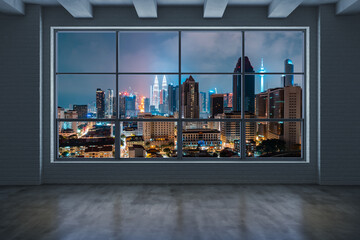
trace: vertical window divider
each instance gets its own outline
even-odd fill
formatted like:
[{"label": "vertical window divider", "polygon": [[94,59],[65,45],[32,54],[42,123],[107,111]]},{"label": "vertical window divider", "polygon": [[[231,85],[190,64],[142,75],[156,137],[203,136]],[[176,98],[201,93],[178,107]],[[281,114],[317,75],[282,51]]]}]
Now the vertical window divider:
[{"label": "vertical window divider", "polygon": [[246,124],[244,118],[245,120],[245,95],[244,97],[245,91],[245,73],[245,59],[244,61],[245,55],[245,33],[246,32],[242,31],[242,47],[241,66],[241,97],[240,95],[241,103],[241,135],[240,139],[241,145],[241,160],[245,159],[246,155]]},{"label": "vertical window divider", "polygon": [[179,95],[179,100],[178,98],[179,104],[179,110],[177,124],[177,158],[178,160],[182,160],[182,154],[183,156],[182,149],[182,127],[183,129],[182,122],[182,95],[181,76],[181,71],[182,73],[181,64],[181,31],[178,31],[178,77],[179,77],[178,81],[179,89],[178,87]]},{"label": "vertical window divider", "polygon": [[120,146],[121,142],[120,137],[120,130],[119,111],[119,99],[118,101],[119,93],[119,68],[118,70],[119,64],[118,60],[119,58],[119,31],[116,31],[116,77],[115,76],[116,83],[116,87],[115,91],[116,97],[116,108],[115,113],[116,118],[115,125],[115,154],[114,159],[119,160],[120,160],[121,156],[121,150]]}]

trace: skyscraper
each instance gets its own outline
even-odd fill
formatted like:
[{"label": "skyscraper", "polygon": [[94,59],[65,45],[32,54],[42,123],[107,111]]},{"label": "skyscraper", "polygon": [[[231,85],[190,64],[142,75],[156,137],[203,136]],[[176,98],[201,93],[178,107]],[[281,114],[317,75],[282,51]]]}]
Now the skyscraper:
[{"label": "skyscraper", "polygon": [[130,95],[132,96],[125,96],[125,116],[128,117],[135,117],[136,115],[136,96],[134,95]]},{"label": "skyscraper", "polygon": [[79,119],[86,119],[87,117],[88,110],[88,106],[86,105],[73,105],[73,110],[76,111]]},{"label": "skyscraper", "polygon": [[291,86],[295,85],[294,84],[294,75],[287,73],[294,73],[294,67],[293,63],[290,59],[286,59],[284,62],[284,68],[286,75],[284,77],[284,87]]},{"label": "skyscraper", "polygon": [[107,89],[106,94],[106,118],[111,118],[113,117],[114,109],[114,97],[113,90],[111,89]]},{"label": "skyscraper", "polygon": [[126,111],[125,106],[125,95],[127,94],[123,93],[119,93],[119,116],[121,117],[125,117],[125,112],[126,114],[125,109]]},{"label": "skyscraper", "polygon": [[[244,85],[245,85],[244,107],[245,112],[252,113],[254,113],[255,105],[255,75],[246,75],[245,77],[245,81]],[[233,78],[233,111],[241,111],[241,75],[234,75]],[[245,57],[245,63],[244,61],[245,69],[245,73],[254,73],[254,71],[248,57]],[[241,73],[241,58],[239,58],[233,73]]]},{"label": "skyscraper", "polygon": [[210,112],[211,107],[211,103],[210,98],[211,100],[211,95],[216,93],[216,91],[214,90],[209,90],[208,95],[207,101],[208,105],[207,108],[207,112]]},{"label": "skyscraper", "polygon": [[200,92],[200,97],[199,101],[200,109],[200,113],[204,113],[207,112],[207,103],[206,92]]},{"label": "skyscraper", "polygon": [[[260,83],[260,92],[264,92],[267,87],[264,80],[264,75],[262,75],[264,74],[260,75],[261,80]],[[266,72],[264,67],[263,58],[261,60],[261,67],[259,72],[261,73],[265,73]]]},{"label": "skyscraper", "polygon": [[104,91],[99,88],[98,88],[96,92],[96,104],[97,114],[97,118],[105,118],[105,95]]},{"label": "skyscraper", "polygon": [[156,109],[159,109],[160,100],[160,96],[159,85],[157,74],[155,77],[153,88],[153,92],[152,96],[153,100],[152,101],[152,105],[154,105]]},{"label": "skyscraper", "polygon": [[144,101],[144,111],[145,113],[149,113],[150,111],[150,99],[149,98],[145,98]]},{"label": "skyscraper", "polygon": [[211,117],[214,118],[216,115],[224,113],[224,94],[212,94],[210,100],[211,105],[210,112]]},{"label": "skyscraper", "polygon": [[192,76],[190,76],[182,85],[182,94],[183,110],[183,114],[184,118],[199,118],[199,83],[194,80]]}]

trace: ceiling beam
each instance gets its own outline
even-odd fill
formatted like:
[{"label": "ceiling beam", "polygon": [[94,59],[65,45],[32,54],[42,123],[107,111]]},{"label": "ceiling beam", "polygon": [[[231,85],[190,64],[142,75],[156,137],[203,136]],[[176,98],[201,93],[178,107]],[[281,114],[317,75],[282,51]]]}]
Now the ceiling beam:
[{"label": "ceiling beam", "polygon": [[228,0],[205,0],[204,4],[204,8],[203,17],[206,18],[222,18],[228,3]]},{"label": "ceiling beam", "polygon": [[0,0],[0,11],[5,13],[16,14],[20,14],[24,15],[25,13],[25,5],[22,0]]},{"label": "ceiling beam", "polygon": [[269,6],[268,11],[268,17],[271,18],[285,18],[289,16],[303,1],[304,0],[273,0]]},{"label": "ceiling beam", "polygon": [[360,11],[360,0],[339,0],[336,6],[336,14],[349,14],[353,13],[358,12]]},{"label": "ceiling beam", "polygon": [[157,18],[157,4],[156,0],[133,0],[133,4],[137,13],[139,18]]},{"label": "ceiling beam", "polygon": [[92,18],[93,16],[92,6],[89,0],[56,0],[75,18]]}]

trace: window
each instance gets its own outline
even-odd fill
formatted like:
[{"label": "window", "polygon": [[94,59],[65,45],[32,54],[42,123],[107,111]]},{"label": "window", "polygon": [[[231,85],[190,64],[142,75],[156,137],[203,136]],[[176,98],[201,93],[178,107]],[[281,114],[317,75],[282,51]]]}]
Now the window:
[{"label": "window", "polygon": [[297,28],[257,29],[221,29],[213,30],[197,28],[191,29],[160,28],[156,30],[112,29],[90,28],[86,30],[54,28],[54,46],[53,67],[55,103],[54,122],[56,124],[55,153],[57,161],[108,160],[193,160],[262,161],[285,160],[302,160],[304,155],[305,85],[306,76],[305,49],[306,29]]}]

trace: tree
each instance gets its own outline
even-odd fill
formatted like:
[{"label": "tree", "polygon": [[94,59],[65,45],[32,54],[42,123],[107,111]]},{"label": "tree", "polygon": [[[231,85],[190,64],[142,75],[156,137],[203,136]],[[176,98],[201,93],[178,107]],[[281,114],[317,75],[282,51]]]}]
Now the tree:
[{"label": "tree", "polygon": [[256,148],[256,150],[262,153],[270,154],[271,153],[281,152],[285,150],[285,141],[277,139],[269,139],[262,141]]},{"label": "tree", "polygon": [[150,144],[150,142],[148,141],[144,144],[147,146],[151,145]]}]

